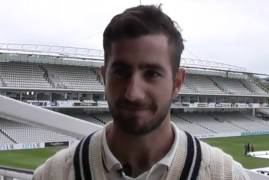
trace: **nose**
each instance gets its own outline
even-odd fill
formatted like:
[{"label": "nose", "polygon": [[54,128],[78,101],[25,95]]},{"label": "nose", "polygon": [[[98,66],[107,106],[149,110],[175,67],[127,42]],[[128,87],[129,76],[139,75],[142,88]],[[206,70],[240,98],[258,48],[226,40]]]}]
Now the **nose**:
[{"label": "nose", "polygon": [[124,94],[125,99],[131,102],[139,102],[143,100],[144,100],[145,96],[145,92],[144,83],[143,79],[137,74],[135,74],[130,77],[130,78],[126,83],[126,88]]}]

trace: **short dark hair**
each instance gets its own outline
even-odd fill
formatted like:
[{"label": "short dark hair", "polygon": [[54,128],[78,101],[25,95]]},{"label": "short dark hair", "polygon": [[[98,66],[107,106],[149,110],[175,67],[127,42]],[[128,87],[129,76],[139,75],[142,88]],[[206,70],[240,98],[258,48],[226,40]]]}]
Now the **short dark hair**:
[{"label": "short dark hair", "polygon": [[105,65],[111,53],[111,49],[112,43],[124,38],[135,38],[139,37],[143,35],[156,34],[164,34],[168,39],[168,44],[173,46],[171,53],[171,61],[172,69],[175,73],[179,66],[182,52],[184,48],[182,36],[177,27],[177,25],[169,16],[162,12],[160,6],[157,7],[153,5],[141,5],[136,7],[130,8],[124,11],[124,12],[113,17],[109,24],[107,26],[103,34],[103,42]]}]

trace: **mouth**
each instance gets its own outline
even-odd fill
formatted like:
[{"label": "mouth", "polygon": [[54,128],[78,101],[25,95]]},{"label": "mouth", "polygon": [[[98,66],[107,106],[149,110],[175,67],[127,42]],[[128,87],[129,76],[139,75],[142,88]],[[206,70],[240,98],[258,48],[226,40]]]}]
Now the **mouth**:
[{"label": "mouth", "polygon": [[130,113],[134,114],[133,113],[137,114],[137,113],[139,114],[144,113],[149,111],[153,111],[155,107],[154,108],[153,104],[146,103],[140,102],[135,102],[135,103],[127,101],[128,100],[121,100],[116,103],[116,105],[117,109],[123,113],[126,114],[124,113],[130,114]]},{"label": "mouth", "polygon": [[144,108],[130,107],[125,107],[120,109],[124,110],[122,111],[135,112],[140,112],[147,111],[150,109]]},{"label": "mouth", "polygon": [[132,111],[146,111],[152,109],[148,106],[136,105],[129,105],[121,104],[123,105],[120,105],[117,107],[123,110]]}]

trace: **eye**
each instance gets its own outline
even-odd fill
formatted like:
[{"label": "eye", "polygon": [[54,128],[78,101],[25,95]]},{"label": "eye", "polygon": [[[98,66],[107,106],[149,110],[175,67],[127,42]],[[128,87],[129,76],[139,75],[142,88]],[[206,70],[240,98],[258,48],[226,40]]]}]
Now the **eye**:
[{"label": "eye", "polygon": [[130,72],[125,68],[114,68],[112,71],[113,75],[117,78],[122,78],[120,79],[128,78],[130,76]]},{"label": "eye", "polygon": [[146,78],[155,78],[163,76],[161,74],[161,73],[155,70],[146,70],[146,72],[144,74]]}]

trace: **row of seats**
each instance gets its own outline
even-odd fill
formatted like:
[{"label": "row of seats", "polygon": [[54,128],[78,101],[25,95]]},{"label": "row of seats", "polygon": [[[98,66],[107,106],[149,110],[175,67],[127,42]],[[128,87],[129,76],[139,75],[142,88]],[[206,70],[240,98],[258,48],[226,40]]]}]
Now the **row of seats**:
[{"label": "row of seats", "polygon": [[44,65],[25,63],[20,63],[12,62],[8,63],[0,62],[0,87],[28,88],[37,88],[46,89],[59,88],[85,90],[96,90],[100,91],[104,90],[101,79],[93,69],[89,67],[67,66],[53,65]]},{"label": "row of seats", "polygon": [[244,81],[244,83],[248,89],[250,89],[253,93],[261,95],[267,95],[267,93],[260,87],[256,84],[255,84],[254,80],[253,82],[248,81]]},{"label": "row of seats", "polygon": [[[189,132],[195,135],[201,136],[201,135],[225,133],[239,133],[249,131],[269,131],[269,122],[267,122],[258,118],[238,112],[228,112],[226,113],[215,113],[211,114],[203,113],[180,113],[172,114],[171,118],[174,123],[181,129]],[[98,113],[91,116],[87,115],[88,116],[80,116],[84,119],[88,119],[90,121],[95,123],[96,119],[100,119],[104,122],[108,122],[112,120],[111,114],[107,113]],[[98,121],[98,124],[103,124]]]},{"label": "row of seats", "polygon": [[[219,113],[173,113],[171,117],[172,121],[181,129],[189,132],[194,135],[200,136],[212,134],[239,133],[243,132],[260,131],[269,131],[269,123],[261,119],[245,114],[238,112],[229,112],[223,113],[219,112]],[[24,124],[3,119],[0,119],[0,144],[14,143],[13,140],[17,143],[29,143],[48,142],[67,141],[71,141],[75,140],[75,138],[64,135],[54,132]],[[96,124],[103,125],[113,119],[110,113],[99,113],[94,115],[85,114],[73,115],[76,117]]]},{"label": "row of seats", "polygon": [[209,94],[224,94],[245,95],[268,95],[268,93],[252,81],[248,79],[236,79],[228,78],[213,76],[208,76],[196,75],[188,74],[182,88],[181,93],[194,93]]},{"label": "row of seats", "polygon": [[0,144],[11,144],[14,142],[8,138],[0,131]]},{"label": "row of seats", "polygon": [[0,62],[0,76],[2,80],[2,86],[8,87],[23,88],[52,88],[51,84],[44,78],[44,73],[40,67],[36,64],[17,63],[11,62],[13,63],[6,63]]},{"label": "row of seats", "polygon": [[11,121],[0,118],[0,144],[10,143],[14,143],[11,141],[13,140],[17,143],[31,143],[50,142],[71,141],[75,141],[75,138],[58,133],[46,130],[41,128],[33,127],[32,126],[21,123]]},{"label": "row of seats", "polygon": [[269,125],[267,125],[260,122],[263,120],[258,120],[258,118],[256,118],[246,115],[239,113],[231,113],[227,114],[222,114],[221,117],[224,121],[228,122],[233,125],[246,130],[249,131],[269,131]]},{"label": "row of seats", "polygon": [[103,121],[101,121],[94,117],[87,114],[75,114],[77,115],[72,115],[75,117],[86,121],[94,123],[100,125],[104,125]]},{"label": "row of seats", "polygon": [[[228,112],[224,113],[215,113],[211,114],[205,113],[188,113],[176,114],[171,117],[175,121],[179,128],[182,128],[196,135],[209,134],[206,132],[211,131],[211,134],[226,133],[237,133],[249,131],[269,131],[269,123],[256,117],[246,114],[238,112]],[[200,130],[197,130],[196,125],[200,126]],[[186,124],[188,125],[186,128]]]},{"label": "row of seats", "polygon": [[98,90],[104,90],[104,88],[100,81],[101,81],[101,78],[89,67],[68,66],[52,65],[44,65],[43,67],[47,70],[48,74],[48,76],[53,83],[58,84],[58,83],[62,84],[68,89],[73,89]]},{"label": "row of seats", "polygon": [[194,135],[205,135],[214,133],[214,131],[209,130],[204,127],[199,125],[200,124],[193,123],[187,120],[182,117],[178,116],[172,116],[172,119],[174,123],[175,123],[177,127]]},{"label": "row of seats", "polygon": [[[0,62],[0,86],[6,87],[37,88],[58,88],[84,90],[94,90],[103,91],[104,89],[101,76],[97,71],[99,71],[91,67],[79,66],[52,65],[48,64],[43,65],[27,63],[20,63],[12,62],[8,63]],[[216,76],[188,74],[186,79],[181,89],[181,93],[186,94],[193,94],[197,93],[204,94],[223,94],[246,95],[268,95],[268,93],[256,84],[253,80],[247,79],[239,79],[227,78]]]},{"label": "row of seats", "polygon": [[248,95],[252,94],[250,90],[249,90],[242,84],[240,80],[236,79],[231,79],[219,77],[212,77],[212,78],[221,88],[222,86],[224,90],[230,94],[243,94]]},{"label": "row of seats", "polygon": [[106,112],[102,113],[99,113],[94,115],[95,118],[96,116],[96,118],[101,120],[106,123],[107,123],[112,120],[112,117],[110,113]]},{"label": "row of seats", "polygon": [[215,94],[223,94],[223,91],[214,84],[210,79],[205,76],[191,75],[189,75],[187,79],[187,83],[191,84],[192,87],[196,89],[196,91],[200,93]]},{"label": "row of seats", "polygon": [[[227,122],[223,121],[218,121],[212,117],[206,114],[197,114],[193,113],[195,114],[182,114],[177,116],[182,117],[185,119],[186,119],[193,124],[199,125],[205,129],[210,130],[212,134],[212,132],[217,133],[236,132],[240,132],[244,130],[245,129],[239,128]],[[189,127],[191,131],[193,131],[195,130],[191,127]],[[195,134],[200,132],[192,132],[195,133]]]}]

